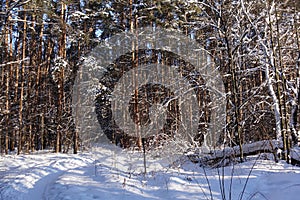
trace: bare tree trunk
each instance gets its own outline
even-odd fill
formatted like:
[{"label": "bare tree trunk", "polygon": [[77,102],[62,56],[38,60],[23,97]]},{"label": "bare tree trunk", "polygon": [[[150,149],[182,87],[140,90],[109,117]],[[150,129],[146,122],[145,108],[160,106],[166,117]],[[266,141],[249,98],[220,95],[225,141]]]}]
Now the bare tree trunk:
[{"label": "bare tree trunk", "polygon": [[300,108],[300,42],[298,30],[298,25],[296,17],[296,13],[294,13],[294,30],[296,37],[296,43],[298,50],[298,57],[296,62],[296,66],[295,66],[297,70],[296,77],[296,89],[297,91],[296,96],[294,101],[295,101],[294,105],[292,105],[292,111],[290,121],[290,125],[292,137],[293,145],[299,145],[299,135],[297,131],[298,129],[298,115]]},{"label": "bare tree trunk", "polygon": [[[6,66],[6,72],[5,97],[5,120],[6,124],[4,141],[5,145],[5,154],[8,154],[9,144],[9,139],[10,125],[9,127],[10,121],[10,93],[10,81],[12,64],[10,64]],[[4,31],[5,36],[5,40],[4,42],[6,47],[8,47],[8,51],[9,55],[6,55],[7,61],[11,61],[12,50],[11,41],[12,43],[11,35],[12,37],[11,31],[8,24],[5,24]],[[8,9],[9,5],[9,2],[6,2],[6,6]],[[7,23],[10,23],[8,18]],[[9,39],[9,34],[10,36],[10,42]]]},{"label": "bare tree trunk", "polygon": [[[279,41],[279,30],[277,26],[277,41],[275,41],[274,36],[273,34],[275,30],[274,31],[271,18],[271,14],[272,13],[268,12],[269,24],[271,45],[272,55],[270,59],[271,59],[272,66],[274,69],[276,85],[276,88],[278,103],[280,115],[280,119],[281,133],[283,143],[284,161],[285,159],[288,163],[289,161],[289,156],[288,158],[289,152],[289,140],[287,135],[286,118],[285,113],[286,115],[285,104],[285,84],[283,80],[282,82],[280,75],[280,71],[282,72],[281,53]],[[275,22],[278,27],[278,21],[277,17],[276,4],[275,5],[275,17],[276,21]],[[278,52],[279,56],[278,55],[278,60],[276,60],[277,56],[277,53],[275,45],[277,43]]]},{"label": "bare tree trunk", "polygon": [[24,12],[23,32],[23,36],[22,51],[22,61],[23,59],[21,66],[21,82],[19,108],[19,121],[18,140],[18,154],[20,154],[22,150],[23,136],[23,130],[24,126],[23,121],[23,104],[24,92],[25,74],[25,65],[24,61],[26,57],[26,38],[27,20],[27,16],[25,11]]},{"label": "bare tree trunk", "polygon": [[[64,102],[64,68],[63,66],[60,72],[59,71],[59,76],[57,84],[58,84],[58,105],[57,112],[58,110],[57,117],[57,124],[56,135],[57,133],[56,140],[56,152],[61,152],[62,150],[62,132],[63,124],[61,123],[64,123],[62,119],[63,117],[63,107],[65,106],[63,102]],[[59,52],[59,56],[64,60],[66,57],[66,29],[65,18],[66,4],[63,2],[61,2],[61,16],[62,32],[60,41]]]},{"label": "bare tree trunk", "polygon": [[[77,106],[76,104],[75,117],[75,129],[73,135],[73,153],[76,154],[78,153],[78,130],[76,126],[76,124],[78,120],[78,115],[79,115]],[[77,97],[76,97],[79,105],[81,104],[79,96],[80,90],[80,88],[77,88]],[[79,41],[78,44],[78,54],[81,55],[81,46]],[[82,80],[82,74],[81,72],[83,71],[80,71],[79,74],[76,75],[79,76],[79,80]],[[78,85],[77,87],[79,87]]]},{"label": "bare tree trunk", "polygon": [[10,70],[7,69],[6,76],[6,93],[5,91],[6,97],[6,104],[5,108],[6,114],[6,123],[5,140],[5,154],[8,154],[8,137],[9,137],[8,135],[10,130],[9,129],[10,125],[9,127],[10,121],[10,108],[9,95],[9,91],[10,75]]}]

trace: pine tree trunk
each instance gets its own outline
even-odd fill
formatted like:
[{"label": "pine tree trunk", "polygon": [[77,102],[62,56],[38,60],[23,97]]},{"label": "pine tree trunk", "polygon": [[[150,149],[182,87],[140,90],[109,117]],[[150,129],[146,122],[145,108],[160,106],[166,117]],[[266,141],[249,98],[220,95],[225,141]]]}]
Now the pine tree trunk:
[{"label": "pine tree trunk", "polygon": [[26,43],[27,31],[26,33],[27,25],[27,18],[26,13],[24,10],[24,15],[23,30],[23,34],[22,53],[22,61],[23,59],[21,66],[21,82],[20,91],[19,110],[19,121],[18,140],[18,154],[20,154],[22,150],[23,136],[23,131],[24,127],[23,122],[23,103],[24,93],[25,75],[25,65],[24,61],[26,57]]}]

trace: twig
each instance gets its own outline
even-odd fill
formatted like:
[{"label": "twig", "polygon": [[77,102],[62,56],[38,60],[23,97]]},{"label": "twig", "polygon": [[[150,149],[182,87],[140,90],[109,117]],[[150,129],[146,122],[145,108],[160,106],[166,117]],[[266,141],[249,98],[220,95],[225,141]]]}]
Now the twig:
[{"label": "twig", "polygon": [[203,170],[205,175],[206,181],[208,185],[210,193],[211,200],[213,200],[212,192],[210,183],[208,178],[207,175],[206,171],[204,166],[203,165]]}]

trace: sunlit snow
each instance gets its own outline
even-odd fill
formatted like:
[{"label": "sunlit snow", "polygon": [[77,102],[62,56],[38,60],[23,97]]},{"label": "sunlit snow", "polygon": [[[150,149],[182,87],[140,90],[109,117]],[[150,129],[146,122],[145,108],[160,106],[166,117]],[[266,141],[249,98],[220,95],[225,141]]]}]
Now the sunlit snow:
[{"label": "sunlit snow", "polygon": [[85,200],[92,199],[114,200],[165,199],[222,199],[224,194],[226,199],[256,199],[279,200],[298,199],[300,187],[300,168],[281,162],[275,163],[269,154],[261,154],[259,159],[255,156],[248,157],[246,162],[221,168],[204,168],[195,163],[190,162],[185,156],[181,157],[175,162],[168,162],[168,158],[153,158],[147,157],[147,174],[144,173],[142,153],[119,149],[108,145],[103,145],[88,152],[84,152],[77,155],[69,154],[56,154],[48,152],[38,153],[31,155],[9,155],[0,157],[0,199],[7,200],[39,200],[43,199],[52,200],[77,200],[81,199]]}]

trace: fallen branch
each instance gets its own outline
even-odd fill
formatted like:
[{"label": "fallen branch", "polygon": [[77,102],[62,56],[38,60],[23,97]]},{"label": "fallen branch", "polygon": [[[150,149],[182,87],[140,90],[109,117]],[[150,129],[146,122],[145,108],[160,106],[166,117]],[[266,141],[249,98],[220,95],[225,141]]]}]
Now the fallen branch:
[{"label": "fallen branch", "polygon": [[0,64],[0,67],[2,67],[14,64],[20,64],[22,62],[29,60],[29,58],[25,58],[25,59],[14,61],[9,62],[2,64]]}]

